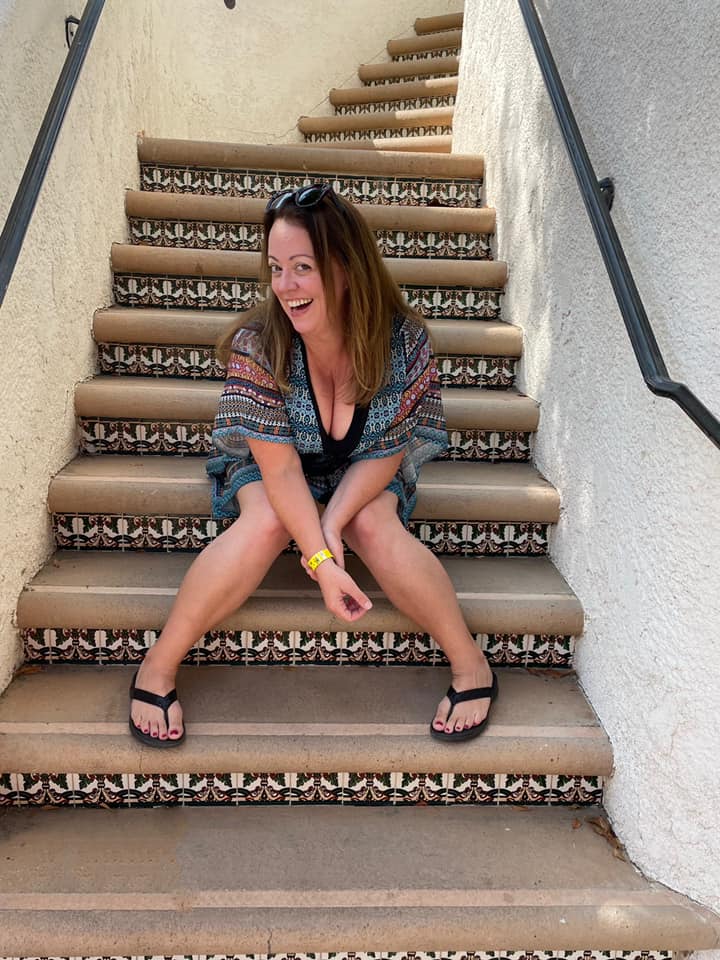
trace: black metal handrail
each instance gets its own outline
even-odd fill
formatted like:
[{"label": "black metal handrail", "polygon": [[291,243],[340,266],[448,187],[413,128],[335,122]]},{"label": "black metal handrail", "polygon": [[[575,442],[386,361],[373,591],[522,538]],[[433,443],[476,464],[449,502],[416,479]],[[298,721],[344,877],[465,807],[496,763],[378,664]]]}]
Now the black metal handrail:
[{"label": "black metal handrail", "polygon": [[1,307],[15,267],[47,170],[67,109],[104,5],[105,0],[88,0],[50,101],[0,237],[0,303]]},{"label": "black metal handrail", "polygon": [[674,400],[716,446],[720,447],[720,422],[685,384],[670,379],[669,375],[609,212],[609,204],[604,197],[591,163],[551,52],[533,0],[518,0],[537,59],[564,138],[571,163],[636,357],[646,384],[653,393]]}]

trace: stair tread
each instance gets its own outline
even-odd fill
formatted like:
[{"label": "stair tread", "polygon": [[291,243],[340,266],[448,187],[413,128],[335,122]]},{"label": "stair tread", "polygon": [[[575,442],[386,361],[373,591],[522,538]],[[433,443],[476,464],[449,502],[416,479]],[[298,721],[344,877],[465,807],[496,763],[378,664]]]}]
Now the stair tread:
[{"label": "stair tread", "polygon": [[[116,306],[96,311],[94,318],[94,335],[97,342],[186,344],[191,345],[214,345],[218,338],[237,317],[235,311],[149,308]],[[509,323],[491,320],[429,319],[427,324],[436,353],[502,356],[520,357],[522,350],[522,328]]]},{"label": "stair tread", "polygon": [[[257,278],[261,262],[261,254],[253,252],[201,249],[186,247],[161,247],[133,244],[113,243],[111,251],[112,269],[117,272],[142,274],[220,277]],[[502,288],[508,275],[505,262],[483,260],[471,261],[409,258],[382,258],[395,282],[425,287],[438,285],[454,287]]]},{"label": "stair tread", "polygon": [[323,133],[339,133],[358,130],[391,129],[431,126],[452,127],[454,112],[454,106],[430,107],[420,107],[413,108],[391,109],[374,112],[365,112],[336,116],[312,116],[304,115],[299,118],[297,126],[303,134]]},{"label": "stair tread", "polygon": [[283,145],[266,145],[139,137],[138,142],[138,156],[141,162],[150,163],[177,164],[190,167],[229,169],[248,169],[282,171],[298,171],[304,174],[319,173],[357,173],[365,176],[384,175],[408,178],[440,177],[444,179],[481,179],[483,174],[483,157],[476,154],[453,154],[445,156],[420,151],[414,154],[390,149],[376,154],[364,151],[360,154],[352,147],[323,146],[303,144]]},{"label": "stair tread", "polygon": [[[170,194],[147,191],[127,191],[125,197],[126,214],[131,217],[182,220],[202,220],[219,222],[262,223],[267,201],[263,199],[208,196],[197,194]],[[377,204],[353,204],[372,229],[400,229],[418,231],[470,232],[487,234],[494,231],[495,211],[490,208],[441,207]]]},{"label": "stair tread", "polygon": [[128,690],[135,666],[96,667],[55,665],[18,676],[0,699],[1,769],[117,773],[281,771],[447,772],[606,775],[612,770],[612,748],[572,674],[543,676],[512,668],[498,671],[501,692],[483,739],[449,747],[430,738],[427,727],[450,676],[447,668],[414,667],[380,670],[359,666],[232,669],[225,666],[181,667],[178,682],[188,725],[188,739],[179,751],[144,749],[127,731]]},{"label": "stair tread", "polygon": [[389,56],[393,57],[422,52],[450,48],[455,49],[459,47],[462,39],[462,30],[456,28],[403,38],[397,38],[389,41],[386,48]]},{"label": "stair tread", "polygon": [[[175,593],[193,557],[185,553],[144,553],[59,550],[26,587],[17,603],[19,627],[75,627],[127,629],[154,629],[165,622]],[[472,558],[449,556],[439,558],[451,578],[470,630],[474,633],[524,633],[575,635],[582,630],[582,607],[569,586],[548,558]],[[336,620],[324,608],[317,586],[308,579],[295,556],[281,554],[254,595],[222,624],[219,629],[304,630],[328,631],[350,629],[365,631],[418,630],[415,624],[392,608],[357,557],[348,557],[347,567],[373,601],[373,608],[352,626]]]},{"label": "stair tread", "polygon": [[[356,138],[341,141],[345,150],[361,151],[363,155],[373,151],[388,152],[425,153],[452,154],[452,135],[437,134],[435,135],[424,135],[364,138]],[[300,145],[305,149],[315,149],[318,145],[312,141]]]},{"label": "stair tread", "polygon": [[294,808],[269,806],[232,809],[57,810],[52,817],[42,810],[11,810],[2,814],[4,869],[0,878],[1,948],[4,955],[135,955],[286,952],[302,946],[305,951],[370,950],[466,950],[469,941],[475,950],[547,948],[574,950],[598,943],[611,950],[643,949],[659,943],[667,950],[710,949],[720,945],[720,921],[710,911],[643,877],[629,864],[614,858],[612,847],[584,821],[599,810],[535,809],[530,816],[510,809],[464,807],[375,809],[345,806]]},{"label": "stair tread", "polygon": [[375,80],[387,80],[430,76],[438,74],[457,75],[459,70],[459,57],[455,55],[447,56],[440,55],[417,60],[401,61],[393,61],[378,63],[363,64],[358,69],[358,75],[360,80],[365,83]]},{"label": "stair tread", "polygon": [[329,95],[330,103],[334,106],[369,103],[377,103],[386,101],[412,99],[420,99],[445,96],[454,96],[458,89],[458,77],[443,77],[412,81],[402,81],[369,87],[331,88]]},{"label": "stair tread", "polygon": [[[210,509],[209,484],[202,460],[180,457],[103,455],[76,457],[51,480],[48,501],[51,512],[108,513],[145,515],[183,513],[208,514]],[[557,522],[559,514],[559,498],[556,490],[532,465],[523,463],[485,463],[438,461],[425,464],[421,471],[418,487],[418,504],[413,515],[425,519]]]},{"label": "stair tread", "polygon": [[417,35],[423,35],[448,30],[462,29],[464,20],[463,12],[427,17],[417,17],[414,23],[414,30]]}]

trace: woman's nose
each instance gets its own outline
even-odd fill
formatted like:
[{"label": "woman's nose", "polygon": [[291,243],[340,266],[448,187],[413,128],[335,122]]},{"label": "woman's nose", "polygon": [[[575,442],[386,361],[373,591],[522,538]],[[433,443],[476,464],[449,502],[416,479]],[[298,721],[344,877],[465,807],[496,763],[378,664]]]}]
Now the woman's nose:
[{"label": "woman's nose", "polygon": [[284,270],[277,274],[276,275],[276,287],[280,292],[294,289],[296,285],[296,279],[291,270]]}]

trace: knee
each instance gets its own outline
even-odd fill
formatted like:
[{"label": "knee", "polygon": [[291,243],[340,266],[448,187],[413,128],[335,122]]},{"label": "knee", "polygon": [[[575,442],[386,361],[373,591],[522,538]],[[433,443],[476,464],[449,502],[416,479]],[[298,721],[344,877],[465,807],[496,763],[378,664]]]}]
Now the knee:
[{"label": "knee", "polygon": [[381,549],[386,542],[394,524],[399,522],[396,514],[390,514],[373,500],[360,510],[347,525],[344,535],[349,545],[360,555],[372,553]]},{"label": "knee", "polygon": [[253,504],[242,509],[237,523],[242,526],[251,525],[253,535],[263,544],[272,544],[277,545],[278,549],[282,549],[289,543],[290,535],[269,502],[266,498],[259,498]]}]

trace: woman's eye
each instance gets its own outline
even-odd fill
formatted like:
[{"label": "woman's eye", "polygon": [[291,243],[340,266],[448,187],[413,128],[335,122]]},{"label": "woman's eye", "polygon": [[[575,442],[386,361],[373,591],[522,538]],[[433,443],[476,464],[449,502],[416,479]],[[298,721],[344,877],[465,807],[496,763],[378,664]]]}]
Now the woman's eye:
[{"label": "woman's eye", "polygon": [[296,266],[296,272],[307,272],[311,270],[311,266],[306,263],[297,263]]}]

